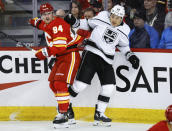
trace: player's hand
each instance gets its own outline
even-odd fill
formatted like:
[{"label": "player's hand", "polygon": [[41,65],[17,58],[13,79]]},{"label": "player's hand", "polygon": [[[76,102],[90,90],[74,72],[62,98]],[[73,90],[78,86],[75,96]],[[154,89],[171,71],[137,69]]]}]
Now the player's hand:
[{"label": "player's hand", "polygon": [[69,14],[65,16],[64,19],[68,24],[73,25],[76,23],[76,18],[71,14]]},{"label": "player's hand", "polygon": [[140,64],[140,60],[139,59],[133,52],[129,52],[128,54],[127,52],[127,57],[129,58],[127,58],[130,63],[131,63],[133,68],[135,69],[139,69],[138,68]]},{"label": "player's hand", "polygon": [[88,39],[85,39],[81,42],[83,43],[78,44],[77,48],[78,47],[85,47],[87,45],[88,41]]},{"label": "player's hand", "polygon": [[30,21],[28,23],[34,27],[37,27],[39,23],[40,24],[42,21],[40,18],[36,17],[28,20]]},{"label": "player's hand", "polygon": [[47,47],[43,48],[37,51],[35,55],[38,59],[43,60],[48,57],[49,57],[49,51]]}]

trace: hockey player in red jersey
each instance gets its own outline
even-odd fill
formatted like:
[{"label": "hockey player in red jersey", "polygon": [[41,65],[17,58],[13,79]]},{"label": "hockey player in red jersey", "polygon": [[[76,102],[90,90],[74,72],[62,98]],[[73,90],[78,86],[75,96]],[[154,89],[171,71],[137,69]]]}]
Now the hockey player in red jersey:
[{"label": "hockey player in red jersey", "polygon": [[166,120],[163,120],[152,126],[148,131],[172,131],[172,105],[169,105],[166,110],[165,113]]},{"label": "hockey player in red jersey", "polygon": [[63,20],[62,18],[56,17],[53,14],[53,7],[49,3],[45,3],[40,6],[40,10],[41,18],[34,18],[29,20],[30,24],[35,27],[39,29],[44,31],[47,43],[48,46],[37,51],[35,55],[38,59],[43,60],[48,57],[53,56],[55,56],[57,60],[54,65],[50,74],[49,79],[50,83],[50,87],[54,93],[58,104],[58,114],[55,118],[53,122],[55,128],[68,127],[69,123],[68,122],[68,118],[67,111],[69,107],[69,98],[68,85],[73,84],[73,81],[78,68],[80,63],[80,59],[79,50],[74,46],[79,43],[83,40],[80,35],[76,35],[74,39],[71,37],[70,30],[70,25]]}]

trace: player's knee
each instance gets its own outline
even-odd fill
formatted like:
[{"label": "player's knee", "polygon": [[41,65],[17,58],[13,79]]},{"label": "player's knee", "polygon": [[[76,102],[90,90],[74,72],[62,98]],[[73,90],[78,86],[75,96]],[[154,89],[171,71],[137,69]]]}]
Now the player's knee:
[{"label": "player's knee", "polygon": [[76,97],[78,94],[78,93],[74,91],[71,85],[68,87],[68,91],[72,97]]},{"label": "player's knee", "polygon": [[68,92],[67,83],[59,81],[54,81],[54,86],[58,93],[59,92]]},{"label": "player's knee", "polygon": [[73,83],[73,88],[77,93],[78,91],[78,93],[82,91],[86,88],[88,84],[85,83],[77,80]]},{"label": "player's knee", "polygon": [[87,84],[76,80],[75,81],[73,84],[73,86],[69,86],[68,90],[71,96],[76,97],[77,96],[79,92],[83,91],[87,86]]},{"label": "player's knee", "polygon": [[100,94],[104,96],[109,97],[112,95],[115,85],[111,84],[107,85],[103,85],[101,89]]}]

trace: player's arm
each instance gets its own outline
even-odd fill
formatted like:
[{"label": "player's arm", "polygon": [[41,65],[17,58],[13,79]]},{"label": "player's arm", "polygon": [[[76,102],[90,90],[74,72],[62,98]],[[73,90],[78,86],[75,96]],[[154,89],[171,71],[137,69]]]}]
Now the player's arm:
[{"label": "player's arm", "polygon": [[65,33],[68,38],[67,49],[67,50],[75,48],[77,48],[77,45],[81,43],[82,43],[85,38],[85,37],[80,35],[76,33],[74,37],[71,37],[71,32],[72,34],[71,29],[71,28],[69,24],[65,21],[63,21],[66,26],[64,27],[68,27],[65,29],[67,30],[66,33]]},{"label": "player's arm", "polygon": [[54,22],[51,27],[49,25],[49,28],[45,29],[52,33],[51,34],[53,39],[53,40],[50,44],[50,46],[42,49],[40,50],[35,54],[37,58],[41,59],[42,60],[53,55],[54,56],[61,55],[65,50],[66,52],[67,46],[67,41],[69,37],[67,36],[70,36],[70,27],[67,23],[63,23],[63,21],[58,21],[58,20]]},{"label": "player's arm", "polygon": [[38,59],[43,60],[50,56],[50,51],[48,47],[44,47],[46,48],[43,48],[39,50],[35,53],[35,55]]},{"label": "player's arm", "polygon": [[37,17],[34,18],[30,19],[29,20],[29,24],[32,25],[32,26],[44,31],[45,29],[45,25],[44,27],[45,23],[42,19],[41,19]]},{"label": "player's arm", "polygon": [[[39,50],[35,55],[38,59],[43,60],[46,58],[51,56],[52,54],[53,56],[64,55],[62,54],[66,52],[66,50],[72,49],[69,47],[71,47],[78,44],[82,42],[84,38],[78,35],[76,35],[76,37],[68,43],[67,44],[67,39],[70,35],[68,27],[66,26],[63,29],[63,25],[59,25],[58,28],[54,27],[53,31],[55,31],[54,34],[55,38],[54,36],[53,42],[52,42],[50,47],[46,47]],[[56,34],[56,29],[60,31]],[[65,29],[66,27],[68,28],[66,29]]]},{"label": "player's arm", "polygon": [[90,30],[90,29],[95,27],[94,23],[90,24],[91,22],[89,18],[89,20],[87,19],[76,19],[73,15],[69,14],[70,15],[65,16],[64,20],[74,28],[77,28],[85,30]]},{"label": "player's arm", "polygon": [[127,52],[131,52],[130,49],[129,44],[129,40],[128,35],[129,37],[130,28],[129,27],[124,25],[122,28],[119,28],[117,29],[119,33],[118,32],[119,36],[119,39],[120,37],[117,47],[121,52],[122,54],[126,54]]},{"label": "player's arm", "polygon": [[101,12],[96,16],[90,19],[76,19],[73,15],[69,14],[70,15],[65,16],[64,20],[71,25],[72,25],[73,28],[77,28],[85,30],[88,30],[93,29],[100,23],[102,24],[104,17],[105,13],[104,15],[105,12],[103,11]]},{"label": "player's arm", "polygon": [[[52,56],[53,54],[53,56],[60,55],[66,50],[67,46],[65,40],[61,40],[59,39],[60,40],[56,40],[52,42],[52,46],[50,47],[46,47],[39,50],[35,53],[35,55],[38,59],[43,60],[48,57]],[[58,39],[58,36],[57,38]]]},{"label": "player's arm", "polygon": [[74,48],[72,47],[77,48],[77,45],[81,43],[82,43],[85,38],[84,36],[79,36],[81,35],[76,34],[74,38],[69,42],[68,41],[67,48],[67,49]]},{"label": "player's arm", "polygon": [[133,68],[135,69],[139,69],[138,68],[140,64],[140,61],[138,57],[132,52],[131,51],[129,47],[129,43],[128,36],[122,33],[120,36],[121,37],[119,42],[117,46],[117,47],[121,52],[122,53],[125,55],[127,60],[131,63]]}]

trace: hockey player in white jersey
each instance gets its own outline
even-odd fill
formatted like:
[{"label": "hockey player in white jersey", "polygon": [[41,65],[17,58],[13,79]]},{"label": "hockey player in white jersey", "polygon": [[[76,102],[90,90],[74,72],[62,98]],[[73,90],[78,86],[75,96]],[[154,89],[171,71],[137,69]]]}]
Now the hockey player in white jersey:
[{"label": "hockey player in white jersey", "polygon": [[139,59],[134,53],[130,51],[129,44],[128,36],[130,29],[128,25],[123,22],[123,18],[125,14],[124,6],[116,5],[111,9],[111,12],[104,11],[100,12],[97,16],[87,20],[88,19],[79,20],[77,21],[74,17],[69,15],[64,18],[69,23],[73,25],[73,27],[78,27],[82,29],[87,30],[92,29],[91,35],[84,49],[80,66],[75,80],[73,86],[69,87],[69,91],[71,96],[75,97],[89,85],[90,85],[94,75],[97,73],[101,84],[101,90],[99,94],[98,99],[96,106],[95,114],[94,115],[95,125],[99,125],[100,122],[104,122],[108,126],[112,120],[106,116],[104,113],[109,102],[111,96],[116,84],[114,70],[112,65],[114,58],[116,47],[125,55],[127,60],[131,63],[134,69],[138,69],[139,65]]}]

